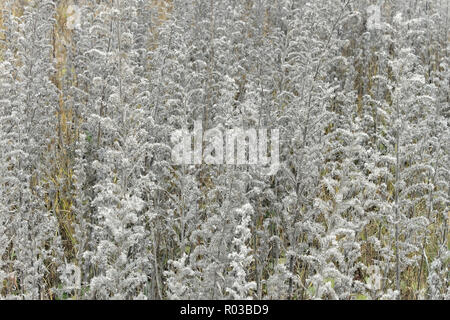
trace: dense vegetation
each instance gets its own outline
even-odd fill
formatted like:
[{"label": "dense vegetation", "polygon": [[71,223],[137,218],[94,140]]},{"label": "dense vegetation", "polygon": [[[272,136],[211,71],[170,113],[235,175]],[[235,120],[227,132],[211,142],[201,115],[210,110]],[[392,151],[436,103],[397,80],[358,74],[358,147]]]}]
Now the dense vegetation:
[{"label": "dense vegetation", "polygon": [[[445,0],[165,0],[0,0],[0,298],[14,299],[449,299],[449,127],[449,2]],[[194,120],[200,120],[204,128],[276,128],[280,130],[280,169],[272,175],[264,174],[258,165],[176,165],[171,161],[172,133],[181,128],[193,129]]]}]

